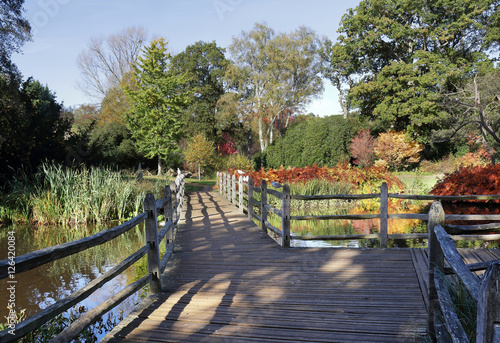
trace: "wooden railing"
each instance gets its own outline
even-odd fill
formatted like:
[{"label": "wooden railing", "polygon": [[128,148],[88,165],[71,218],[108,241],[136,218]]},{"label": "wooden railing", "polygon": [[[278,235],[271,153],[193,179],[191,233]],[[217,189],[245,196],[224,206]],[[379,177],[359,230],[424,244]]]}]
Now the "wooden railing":
[{"label": "wooden railing", "polygon": [[[129,285],[96,307],[88,311],[81,317],[70,325],[50,342],[69,342],[76,337],[86,328],[95,322],[104,314],[108,312],[130,296],[149,283],[150,293],[159,293],[162,287],[161,282],[161,275],[173,251],[174,245],[175,231],[183,210],[185,182],[183,174],[179,171],[176,180],[164,189],[164,199],[155,200],[153,194],[147,194],[143,204],[144,212],[118,226],[78,240],[46,248],[10,259],[0,261],[0,279],[12,278],[6,282],[10,285],[15,285],[15,274],[30,270],[45,264],[82,251],[107,242],[130,230],[143,222],[145,226],[146,240],[145,245],[137,251],[119,263],[115,267],[64,299],[60,300],[31,317],[14,326],[0,332],[0,342],[13,342],[26,335],[88,297],[105,284],[117,276],[147,254],[148,268],[148,274],[140,279]],[[165,225],[158,231],[157,213],[160,209],[164,212]],[[161,260],[159,245],[165,237],[166,251]]]},{"label": "wooden railing", "polygon": [[[366,239],[380,239],[380,248],[387,248],[388,239],[423,239],[428,238],[428,233],[388,234],[388,219],[414,219],[428,221],[428,214],[406,213],[388,214],[388,204],[390,198],[400,199],[430,201],[439,200],[451,201],[460,200],[487,200],[500,199],[500,195],[448,196],[390,194],[386,183],[382,183],[380,193],[347,195],[343,194],[306,196],[307,195],[291,195],[289,186],[273,183],[274,188],[282,188],[281,192],[267,188],[267,181],[262,181],[260,187],[254,187],[252,178],[243,175],[238,177],[224,173],[217,173],[218,187],[221,193],[235,205],[239,208],[242,213],[246,212],[249,218],[258,220],[264,231],[270,230],[281,238],[281,246],[290,248],[290,240],[343,240]],[[290,232],[290,221],[317,220],[335,220],[333,219],[355,220],[380,219],[380,233],[370,234],[309,236],[297,235]],[[290,200],[312,201],[323,200],[347,200],[351,201],[380,198],[380,212],[371,214],[345,215],[318,215],[290,216]],[[468,226],[446,225],[446,229],[458,240],[500,240],[500,234],[469,234],[478,231],[478,226]],[[500,220],[500,215],[470,215],[446,214],[446,220],[476,221],[481,220],[493,221]],[[270,211],[282,218],[282,228],[277,228],[268,222],[267,215]],[[275,209],[268,203],[268,194],[282,201],[282,210]],[[487,231],[494,230],[499,224],[482,226],[482,230]],[[260,201],[255,200],[254,193],[260,193]],[[256,205],[260,210],[260,215],[254,212]],[[247,206],[243,205],[245,197],[247,201]]]},{"label": "wooden railing", "polygon": [[[453,302],[445,280],[445,274],[455,274],[468,292],[472,301],[477,305],[476,342],[483,343],[500,342],[500,296],[500,261],[495,261],[466,265],[456,248],[453,240],[444,229],[445,215],[440,202],[433,202],[429,212],[428,228],[429,234],[429,306],[428,331],[434,335],[433,340],[440,342],[470,342],[454,308]],[[487,270],[480,279],[472,271]],[[445,259],[449,266],[445,268]]]}]

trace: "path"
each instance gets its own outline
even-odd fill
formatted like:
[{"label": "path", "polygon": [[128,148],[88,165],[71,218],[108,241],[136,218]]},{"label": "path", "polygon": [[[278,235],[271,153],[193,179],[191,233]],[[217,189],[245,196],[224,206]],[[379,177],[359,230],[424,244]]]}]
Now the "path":
[{"label": "path", "polygon": [[174,255],[164,275],[166,289],[154,303],[118,326],[109,342],[355,342],[416,342],[417,336],[425,331],[427,314],[409,249],[342,249],[296,248],[284,250],[217,193],[203,191],[188,194],[185,223],[179,231]]}]

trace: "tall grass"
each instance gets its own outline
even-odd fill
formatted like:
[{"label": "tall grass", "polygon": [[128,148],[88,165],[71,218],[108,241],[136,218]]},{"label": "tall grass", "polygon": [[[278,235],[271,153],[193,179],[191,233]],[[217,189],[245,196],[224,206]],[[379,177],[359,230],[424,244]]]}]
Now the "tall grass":
[{"label": "tall grass", "polygon": [[122,172],[118,172],[106,167],[78,168],[67,168],[50,163],[44,163],[33,176],[21,175],[11,181],[10,192],[0,197],[0,218],[16,221],[24,221],[31,220],[41,224],[77,224],[94,222],[101,223],[112,220],[124,220],[142,211],[142,203],[146,192],[154,192],[156,197],[163,195],[163,187],[167,184],[166,180],[146,181],[138,181]]}]

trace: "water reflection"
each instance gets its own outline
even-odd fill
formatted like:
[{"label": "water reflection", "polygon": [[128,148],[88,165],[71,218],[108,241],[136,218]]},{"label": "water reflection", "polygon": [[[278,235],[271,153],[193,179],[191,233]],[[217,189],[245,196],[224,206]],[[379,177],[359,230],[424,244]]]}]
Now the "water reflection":
[{"label": "water reflection", "polygon": [[[143,227],[136,227],[125,234],[107,243],[47,264],[26,272],[15,274],[16,286],[16,310],[26,309],[27,318],[31,316],[73,293],[112,268],[119,262],[140,248],[145,244],[145,236]],[[0,259],[7,259],[7,231],[15,231],[16,242],[15,247],[17,256],[51,246],[71,241],[92,235],[109,227],[65,227],[51,226],[38,229],[32,226],[14,226],[0,229]],[[147,258],[143,258],[120,275],[107,283],[80,304],[90,309],[103,302],[129,284],[147,274]],[[135,294],[114,309],[111,315],[116,316],[120,314],[127,315],[135,304],[140,301],[140,294]],[[4,323],[8,313],[7,304],[7,292],[0,292],[0,317]],[[7,279],[0,280],[2,290],[7,288]]]}]

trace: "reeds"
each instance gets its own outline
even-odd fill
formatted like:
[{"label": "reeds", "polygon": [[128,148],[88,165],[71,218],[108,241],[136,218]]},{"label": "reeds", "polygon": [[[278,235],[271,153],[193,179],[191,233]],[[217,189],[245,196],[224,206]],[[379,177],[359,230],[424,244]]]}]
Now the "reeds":
[{"label": "reeds", "polygon": [[139,181],[124,174],[105,167],[77,168],[67,168],[50,163],[43,163],[33,177],[29,177],[25,175],[14,179],[10,187],[12,191],[1,199],[0,214],[8,215],[12,221],[25,221],[29,219],[40,224],[65,224],[101,223],[113,220],[124,220],[132,217],[142,211],[142,203],[146,193],[153,191],[156,196],[162,195],[166,180],[158,180],[152,184],[148,181]]}]

